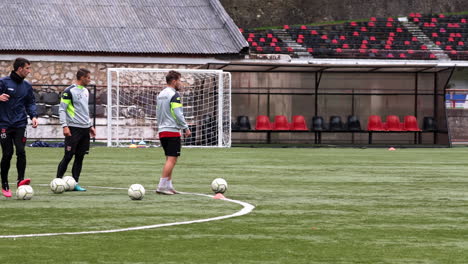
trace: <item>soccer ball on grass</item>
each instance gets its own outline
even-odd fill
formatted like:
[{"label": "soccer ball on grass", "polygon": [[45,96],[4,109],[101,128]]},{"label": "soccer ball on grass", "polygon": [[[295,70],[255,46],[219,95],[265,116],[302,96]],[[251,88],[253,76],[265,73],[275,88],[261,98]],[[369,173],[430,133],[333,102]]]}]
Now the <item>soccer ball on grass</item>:
[{"label": "soccer ball on grass", "polygon": [[65,182],[63,179],[59,178],[56,178],[52,180],[50,184],[50,187],[53,193],[59,194],[64,192],[65,191],[67,187]]},{"label": "soccer ball on grass", "polygon": [[142,185],[138,184],[133,184],[129,187],[128,192],[128,196],[133,200],[142,200],[145,194],[145,189]]},{"label": "soccer ball on grass", "polygon": [[18,188],[16,192],[16,196],[18,200],[29,200],[33,197],[34,193],[33,189],[31,186],[27,185],[23,185],[19,187]]},{"label": "soccer ball on grass", "polygon": [[221,178],[217,178],[212,181],[211,186],[212,191],[216,193],[223,193],[227,191],[228,186],[227,181]]},{"label": "soccer ball on grass", "polygon": [[65,191],[73,191],[77,183],[76,183],[75,179],[71,176],[66,176],[62,178],[65,183]]}]

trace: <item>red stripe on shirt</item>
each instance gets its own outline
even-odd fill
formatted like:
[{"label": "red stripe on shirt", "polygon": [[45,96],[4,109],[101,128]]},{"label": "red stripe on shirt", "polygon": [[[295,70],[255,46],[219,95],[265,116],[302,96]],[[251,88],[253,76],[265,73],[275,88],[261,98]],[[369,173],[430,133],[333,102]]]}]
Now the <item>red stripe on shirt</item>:
[{"label": "red stripe on shirt", "polygon": [[181,134],[178,132],[177,132],[164,131],[159,133],[159,138],[175,137],[181,137]]}]

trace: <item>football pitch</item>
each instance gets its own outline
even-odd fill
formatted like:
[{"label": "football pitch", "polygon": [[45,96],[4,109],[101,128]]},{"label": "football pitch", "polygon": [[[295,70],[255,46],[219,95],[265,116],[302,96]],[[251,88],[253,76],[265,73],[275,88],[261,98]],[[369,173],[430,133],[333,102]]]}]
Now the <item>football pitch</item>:
[{"label": "football pitch", "polygon": [[[211,149],[185,148],[173,174],[175,186],[179,191],[210,194],[210,183],[215,178],[221,177],[227,180],[229,187],[225,197],[254,205],[255,209],[247,215],[214,221],[133,231],[99,234],[63,235],[46,237],[0,238],[0,263],[251,263],[468,263],[468,148],[402,149],[391,151],[384,149],[319,148],[251,148]],[[27,148],[27,176],[31,178],[35,194],[30,202],[0,197],[0,236],[9,235],[97,231],[189,221],[233,214],[242,209],[241,205],[207,197],[191,195],[160,196],[153,193],[165,158],[160,148],[133,149],[94,147],[85,159],[80,184],[89,190],[83,193],[73,192],[53,194],[46,185],[54,178],[63,150],[48,148]],[[142,201],[130,201],[126,190],[132,183],[140,183],[146,187],[146,195]],[[15,159],[10,174],[10,183],[16,179]]]}]

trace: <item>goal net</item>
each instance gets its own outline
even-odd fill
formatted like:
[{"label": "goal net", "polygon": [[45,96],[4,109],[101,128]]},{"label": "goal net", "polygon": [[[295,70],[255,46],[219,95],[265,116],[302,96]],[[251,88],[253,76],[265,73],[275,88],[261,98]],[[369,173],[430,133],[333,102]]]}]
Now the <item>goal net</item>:
[{"label": "goal net", "polygon": [[[132,144],[144,143],[148,146],[159,146],[158,127],[158,121],[156,117],[156,100],[158,95],[166,86],[165,76],[172,69],[118,68],[109,68],[107,75],[108,82],[107,91],[107,146],[128,146]],[[186,138],[182,137],[182,146],[199,147],[230,147],[231,143],[231,74],[218,70],[195,70],[175,69],[182,74],[181,80],[184,85],[180,92],[184,115],[191,131],[192,135]]]}]

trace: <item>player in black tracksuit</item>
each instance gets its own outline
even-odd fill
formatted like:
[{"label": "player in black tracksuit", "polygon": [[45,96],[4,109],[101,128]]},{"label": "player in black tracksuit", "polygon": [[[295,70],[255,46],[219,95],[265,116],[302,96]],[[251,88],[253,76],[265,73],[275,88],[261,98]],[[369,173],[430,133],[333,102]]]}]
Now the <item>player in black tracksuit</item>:
[{"label": "player in black tracksuit", "polygon": [[26,160],[25,147],[27,137],[26,133],[27,119],[28,114],[32,121],[32,127],[36,128],[38,125],[35,100],[31,84],[24,80],[31,71],[31,66],[29,61],[23,58],[17,58],[14,63],[13,70],[9,76],[0,79],[0,141],[2,149],[2,157],[0,166],[0,170],[2,185],[2,192],[5,197],[11,197],[11,193],[8,181],[8,175],[10,167],[10,163],[14,152],[14,146],[16,150],[17,161],[16,165],[18,174],[17,182],[17,186],[30,184],[30,179],[25,179]]}]

